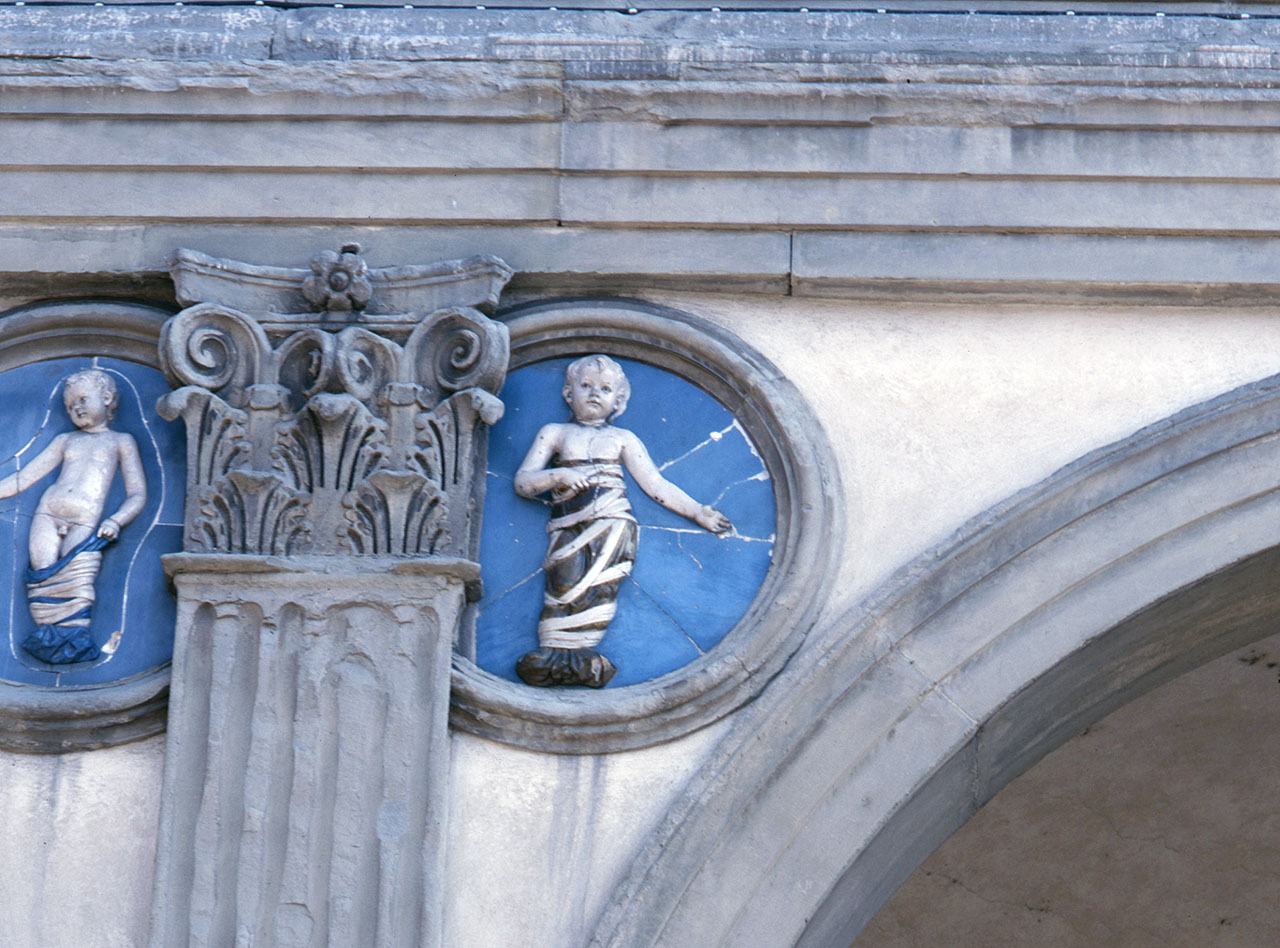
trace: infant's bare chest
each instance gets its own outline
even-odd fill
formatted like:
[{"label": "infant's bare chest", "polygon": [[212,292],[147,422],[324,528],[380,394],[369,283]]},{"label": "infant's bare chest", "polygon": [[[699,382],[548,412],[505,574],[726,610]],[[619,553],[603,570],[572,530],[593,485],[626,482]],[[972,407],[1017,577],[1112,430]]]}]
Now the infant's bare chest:
[{"label": "infant's bare chest", "polygon": [[114,472],[117,454],[115,439],[108,436],[82,434],[70,437],[64,449],[63,464],[80,476],[107,476]]},{"label": "infant's bare chest", "polygon": [[617,461],[621,455],[622,443],[619,432],[614,428],[596,429],[574,425],[562,431],[558,453],[560,459],[573,460]]}]

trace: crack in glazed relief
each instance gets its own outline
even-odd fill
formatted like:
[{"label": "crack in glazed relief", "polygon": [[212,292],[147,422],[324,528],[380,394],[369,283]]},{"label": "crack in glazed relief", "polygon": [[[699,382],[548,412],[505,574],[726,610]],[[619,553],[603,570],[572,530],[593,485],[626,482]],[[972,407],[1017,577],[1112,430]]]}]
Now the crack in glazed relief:
[{"label": "crack in glazed relief", "polygon": [[645,597],[681,634],[688,643],[696,650],[698,655],[704,655],[706,651],[691,635],[685,625],[681,622],[664,606],[659,598],[655,596],[632,578],[631,583],[641,595]]},{"label": "crack in glazed relief", "polygon": [[736,428],[737,424],[736,420],[721,430],[711,432],[705,439],[680,455],[665,462],[658,467],[659,471],[664,471],[676,464],[690,457],[710,445],[720,442],[725,435]]}]

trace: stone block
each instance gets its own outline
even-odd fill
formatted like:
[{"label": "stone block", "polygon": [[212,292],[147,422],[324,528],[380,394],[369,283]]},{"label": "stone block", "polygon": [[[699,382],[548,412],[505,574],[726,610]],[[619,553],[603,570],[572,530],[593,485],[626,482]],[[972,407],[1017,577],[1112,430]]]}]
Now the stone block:
[{"label": "stone block", "polygon": [[907,228],[915,230],[991,229],[1002,230],[1072,229],[1111,232],[1162,230],[1229,233],[1270,229],[1272,185],[1253,183],[1155,182],[1004,179],[978,180],[967,178],[917,180],[890,176],[845,177],[711,176],[686,174],[678,176],[613,176],[577,175],[563,179],[561,215],[569,223],[601,220],[622,224],[629,223],[818,228]]},{"label": "stone block", "polygon": [[[665,287],[786,293],[791,240],[788,234],[658,229],[603,229],[588,227],[427,225],[423,224],[341,226],[268,222],[252,228],[217,220],[202,223],[106,224],[0,224],[0,277],[7,285],[42,274],[63,274],[72,269],[80,272],[72,281],[83,285],[85,274],[118,272],[130,289],[136,272],[166,273],[175,247],[185,244],[213,256],[247,257],[283,267],[304,267],[317,246],[330,246],[335,239],[360,243],[372,265],[407,259],[432,259],[495,252],[516,269],[515,286],[526,288],[566,288],[645,291]],[[172,296],[166,276],[158,292]]]},{"label": "stone block", "polygon": [[163,170],[140,175],[125,172],[31,170],[0,173],[0,215],[38,219],[42,218],[199,220],[312,221],[321,216],[339,220],[454,221],[550,221],[556,218],[556,178],[547,175],[494,173],[457,174],[359,173],[327,171],[305,174],[277,171],[246,171],[210,175],[203,171]]},{"label": "stone block", "polygon": [[235,943],[246,931],[281,945],[367,943],[439,946],[448,763],[447,678],[452,634],[474,566],[459,562],[369,558],[344,565],[334,559],[176,554],[167,564],[178,592],[180,637],[175,652],[151,945],[163,948],[179,943],[215,947]]},{"label": "stone block", "polygon": [[89,59],[228,60],[263,60],[271,58],[271,44],[276,12],[270,8],[241,8],[232,12],[214,9],[165,7],[138,10],[122,7],[69,7],[0,7],[0,59],[52,57]]},{"label": "stone block", "polygon": [[[851,117],[839,124],[806,124],[780,116],[768,124],[734,124],[726,119],[674,124],[631,121],[582,121],[564,125],[564,167],[580,171],[757,173],[932,176],[1058,176],[1078,178],[1167,178],[1268,179],[1274,175],[1274,156],[1280,135],[1265,129],[1242,132],[1113,128],[938,124],[870,124]],[[1177,147],[1168,147],[1176,134]]]},{"label": "stone block", "polygon": [[552,169],[558,161],[559,134],[555,124],[544,122],[465,122],[409,117],[369,119],[339,118],[292,122],[260,118],[215,122],[199,119],[131,117],[85,118],[9,118],[5,123],[6,134],[0,138],[0,165],[108,168],[135,171],[181,167],[213,174],[223,171],[306,169],[312,171],[341,167],[411,172],[483,169]]}]

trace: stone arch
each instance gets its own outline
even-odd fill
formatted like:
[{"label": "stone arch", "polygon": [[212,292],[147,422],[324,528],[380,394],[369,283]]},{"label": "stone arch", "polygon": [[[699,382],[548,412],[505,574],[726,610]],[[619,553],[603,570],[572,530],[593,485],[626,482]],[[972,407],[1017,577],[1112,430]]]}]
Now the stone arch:
[{"label": "stone arch", "polygon": [[737,717],[709,763],[698,773],[620,884],[599,923],[591,945],[633,948],[688,946],[846,948],[880,905],[926,856],[998,790],[1068,738],[1130,699],[1218,655],[1275,632],[1280,600],[1274,579],[1280,558],[1280,377],[1273,377],[1200,404],[1085,457],[973,520],[942,545],[917,559],[855,610],[819,627],[777,680]]}]

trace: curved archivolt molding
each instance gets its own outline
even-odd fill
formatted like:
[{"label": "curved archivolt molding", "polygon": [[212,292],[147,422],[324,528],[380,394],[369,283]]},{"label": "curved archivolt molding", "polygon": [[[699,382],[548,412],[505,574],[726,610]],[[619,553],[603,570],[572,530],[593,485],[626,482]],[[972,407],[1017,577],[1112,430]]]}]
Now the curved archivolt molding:
[{"label": "curved archivolt molding", "polygon": [[610,948],[749,947],[845,948],[894,889],[945,839],[1003,786],[1082,728],[1147,690],[1224,652],[1274,633],[1280,598],[1275,579],[1280,557],[1280,377],[1274,377],[1194,407],[1084,458],[971,522],[950,541],[901,571],[872,601],[810,639],[775,682],[739,715],[727,738],[647,844],[606,909],[591,944]]}]

